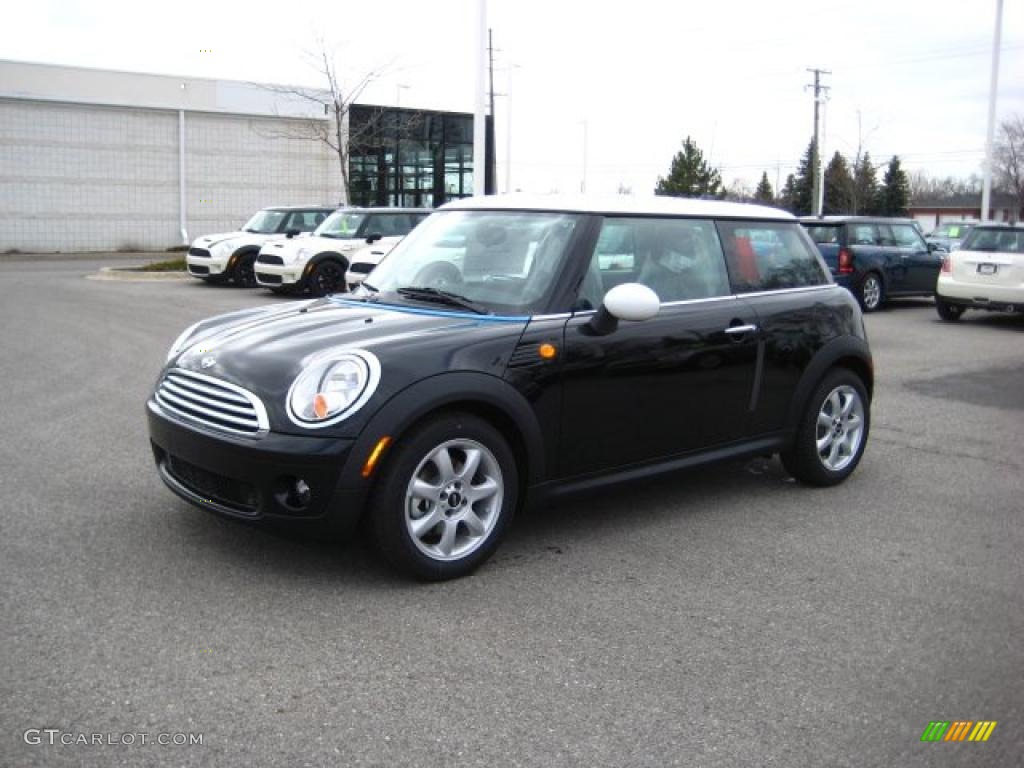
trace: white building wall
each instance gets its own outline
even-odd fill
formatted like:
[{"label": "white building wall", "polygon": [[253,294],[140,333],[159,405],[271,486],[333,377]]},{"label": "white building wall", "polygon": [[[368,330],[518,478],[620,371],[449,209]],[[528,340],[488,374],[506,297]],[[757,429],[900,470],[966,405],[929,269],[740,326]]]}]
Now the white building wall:
[{"label": "white building wall", "polygon": [[179,188],[179,108],[186,112],[186,224],[189,237],[237,228],[260,207],[304,203],[335,205],[340,199],[340,176],[336,156],[321,143],[297,137],[311,116],[308,102],[296,103],[252,84],[90,70],[0,61],[0,252],[159,250],[181,244]]},{"label": "white building wall", "polygon": [[[15,250],[25,252],[132,250],[157,250],[180,244],[179,219],[178,113],[174,111],[0,100],[0,253]],[[190,239],[206,233],[235,229],[261,207],[281,204],[335,204],[340,197],[337,164],[322,143],[286,137],[302,130],[302,120],[222,114],[185,113],[187,226]]]}]

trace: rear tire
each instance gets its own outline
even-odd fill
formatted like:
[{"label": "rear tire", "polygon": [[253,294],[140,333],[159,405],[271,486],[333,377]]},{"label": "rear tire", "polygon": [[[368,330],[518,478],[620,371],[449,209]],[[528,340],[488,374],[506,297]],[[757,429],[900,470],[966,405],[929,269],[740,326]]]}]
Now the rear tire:
[{"label": "rear tire", "polygon": [[943,321],[951,322],[955,322],[960,320],[964,313],[966,308],[961,305],[951,304],[943,300],[940,296],[936,295],[935,300],[936,309],[939,316]]},{"label": "rear tire", "polygon": [[865,312],[872,312],[877,310],[881,307],[884,300],[884,288],[880,276],[874,272],[870,272],[865,275],[860,284],[857,294],[858,300]]},{"label": "rear tire", "polygon": [[804,413],[800,418],[793,446],[780,454],[783,465],[792,476],[804,484],[821,487],[835,485],[846,479],[857,467],[865,449],[870,428],[870,404],[864,385],[859,377],[849,369],[837,368],[831,370],[823,379],[807,402]]},{"label": "rear tire", "polygon": [[395,568],[415,578],[430,581],[457,578],[471,573],[494,553],[510,523],[517,505],[518,473],[515,458],[506,440],[490,423],[470,414],[446,411],[423,422],[401,439],[379,475],[368,512],[370,533],[383,557]]}]

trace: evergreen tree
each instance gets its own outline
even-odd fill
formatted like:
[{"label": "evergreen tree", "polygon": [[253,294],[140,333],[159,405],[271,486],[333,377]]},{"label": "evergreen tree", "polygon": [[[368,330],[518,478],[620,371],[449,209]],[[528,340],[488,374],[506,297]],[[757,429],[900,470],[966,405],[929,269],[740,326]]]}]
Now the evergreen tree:
[{"label": "evergreen tree", "polygon": [[852,213],[856,215],[870,215],[876,213],[876,202],[877,188],[876,171],[871,161],[869,153],[865,152],[862,158],[855,163],[853,175],[854,179],[852,206]]},{"label": "evergreen tree", "polygon": [[907,216],[910,199],[910,185],[906,172],[902,169],[898,156],[892,156],[883,178],[883,183],[878,194],[878,213],[885,216],[899,217]]},{"label": "evergreen tree", "polygon": [[659,177],[655,191],[655,195],[662,195],[682,197],[721,197],[724,193],[719,171],[707,163],[702,152],[688,135],[683,143],[683,149],[673,157],[668,178]]},{"label": "evergreen tree", "polygon": [[784,209],[791,212],[795,212],[797,191],[796,190],[796,182],[794,174],[789,174],[783,187],[779,195],[778,204]]},{"label": "evergreen tree", "polygon": [[828,214],[846,214],[851,213],[854,181],[845,158],[837,150],[824,172],[824,190],[823,213]]},{"label": "evergreen tree", "polygon": [[770,204],[774,203],[774,195],[772,187],[768,179],[766,172],[763,172],[761,179],[756,188],[754,194],[754,201],[762,203]]},{"label": "evergreen tree", "polygon": [[795,180],[795,195],[793,212],[798,215],[810,215],[814,209],[813,191],[814,177],[818,172],[819,162],[816,142],[812,138],[799,164]]}]

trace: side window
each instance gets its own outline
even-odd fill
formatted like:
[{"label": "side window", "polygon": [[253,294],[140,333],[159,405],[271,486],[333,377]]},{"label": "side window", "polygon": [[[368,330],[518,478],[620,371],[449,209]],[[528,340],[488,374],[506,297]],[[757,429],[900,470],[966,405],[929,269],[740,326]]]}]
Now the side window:
[{"label": "side window", "polygon": [[366,234],[379,234],[386,237],[395,236],[403,236],[409,232],[412,228],[409,214],[379,214],[372,216],[365,230]]},{"label": "side window", "polygon": [[806,228],[813,241],[818,244],[837,244],[839,241],[839,228],[835,226],[815,226],[813,225]]},{"label": "side window", "polygon": [[877,225],[878,237],[877,244],[886,247],[896,247],[898,244],[889,225],[883,224]]},{"label": "side window", "polygon": [[880,244],[880,240],[876,225],[871,224],[852,224],[849,228],[849,241],[850,245],[875,245]]},{"label": "side window", "polygon": [[302,232],[308,232],[313,230],[326,217],[322,212],[308,211],[296,211],[291,213],[290,218],[287,225],[283,231],[287,231],[293,229],[297,229]]},{"label": "side window", "polygon": [[801,233],[798,223],[760,222],[755,223],[720,221],[718,226],[733,287],[737,293],[743,293],[820,285],[828,282],[815,249]]},{"label": "side window", "polygon": [[577,305],[582,308],[598,308],[606,291],[620,283],[634,281],[650,287],[663,303],[729,295],[728,275],[714,225],[711,221],[693,219],[605,218],[588,272],[583,280]]},{"label": "side window", "polygon": [[899,247],[911,247],[923,250],[927,247],[924,242],[914,227],[910,225],[895,224],[890,226],[896,243]]}]

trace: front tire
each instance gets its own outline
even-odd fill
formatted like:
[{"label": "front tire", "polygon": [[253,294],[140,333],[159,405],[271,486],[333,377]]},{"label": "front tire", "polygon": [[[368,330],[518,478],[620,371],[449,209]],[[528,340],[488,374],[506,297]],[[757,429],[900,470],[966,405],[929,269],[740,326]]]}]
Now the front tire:
[{"label": "front tire", "polygon": [[393,567],[417,579],[433,581],[456,578],[469,574],[489,558],[497,548],[514,515],[518,493],[518,472],[514,456],[504,437],[488,422],[467,413],[443,413],[420,424],[404,437],[378,479],[369,511],[371,533],[380,552]]},{"label": "front tire", "polygon": [[936,309],[939,316],[943,321],[951,322],[955,322],[960,320],[966,308],[961,305],[951,304],[943,300],[940,296],[936,295],[935,298]]},{"label": "front tire", "polygon": [[236,286],[243,288],[252,288],[257,286],[255,271],[255,254],[240,256],[235,266],[233,276],[233,280]]},{"label": "front tire", "polygon": [[880,277],[877,273],[869,272],[862,280],[858,292],[857,297],[864,311],[869,312],[875,311],[880,308],[884,300],[884,288]]},{"label": "front tire", "polygon": [[806,409],[800,420],[793,446],[780,454],[783,465],[792,476],[804,484],[821,487],[835,485],[846,479],[857,467],[865,449],[870,427],[870,405],[865,388],[860,378],[849,369],[837,368],[827,374],[807,402]]},{"label": "front tire", "polygon": [[311,295],[315,297],[321,297],[334,293],[346,291],[344,278],[346,267],[332,260],[326,260],[318,263],[309,276],[308,283]]}]

